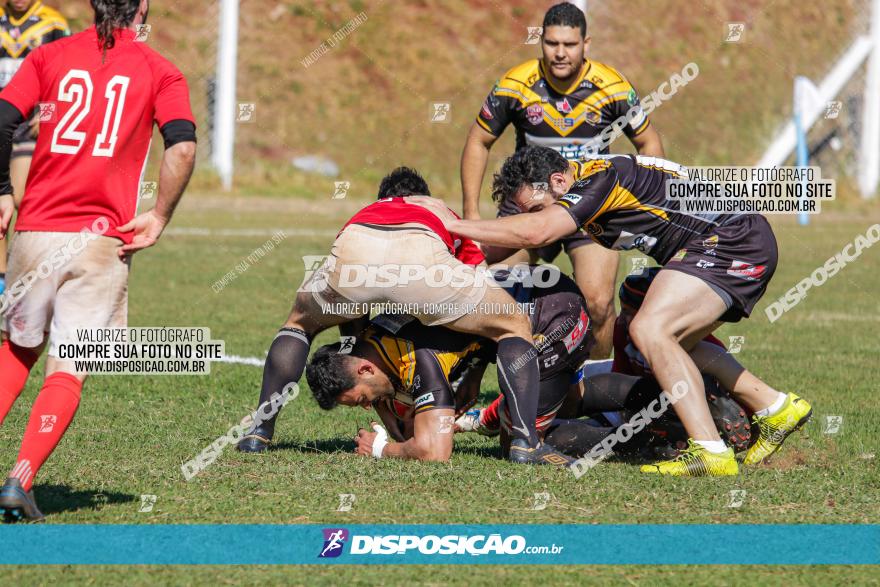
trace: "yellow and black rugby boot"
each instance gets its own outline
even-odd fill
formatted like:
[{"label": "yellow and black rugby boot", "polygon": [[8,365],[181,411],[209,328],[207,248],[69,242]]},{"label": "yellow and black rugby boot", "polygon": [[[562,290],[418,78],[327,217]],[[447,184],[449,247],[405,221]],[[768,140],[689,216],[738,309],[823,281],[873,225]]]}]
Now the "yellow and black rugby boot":
[{"label": "yellow and black rugby boot", "polygon": [[688,448],[675,458],[670,460],[642,466],[640,472],[677,476],[734,476],[738,474],[738,465],[732,448],[728,447],[724,453],[712,453],[689,438]]}]

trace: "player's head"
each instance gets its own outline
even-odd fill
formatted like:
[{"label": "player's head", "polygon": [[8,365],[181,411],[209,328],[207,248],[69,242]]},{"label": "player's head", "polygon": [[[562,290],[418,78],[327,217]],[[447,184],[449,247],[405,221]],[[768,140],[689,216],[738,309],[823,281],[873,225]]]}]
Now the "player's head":
[{"label": "player's head", "polygon": [[568,161],[557,151],[547,147],[528,146],[519,150],[505,160],[500,171],[494,175],[492,197],[499,204],[508,199],[518,206],[522,212],[537,212],[551,205],[560,197],[565,194],[573,182],[573,174]]},{"label": "player's head", "polygon": [[621,284],[619,291],[619,298],[621,305],[621,316],[632,317],[637,313],[643,302],[651,283],[659,272],[661,268],[657,267],[642,269],[642,274],[636,274],[628,276]]},{"label": "player's head", "polygon": [[113,33],[117,30],[132,27],[146,22],[149,10],[149,0],[89,0],[95,12],[95,23],[99,38],[102,42],[105,49],[112,49],[115,44]]},{"label": "player's head", "polygon": [[335,343],[318,348],[306,368],[306,377],[313,395],[322,409],[329,410],[339,404],[352,407],[359,406],[369,409],[374,400],[393,396],[393,385],[388,377],[378,366],[368,359],[356,355],[357,346],[351,355],[339,353],[340,343]]},{"label": "player's head", "polygon": [[432,195],[426,182],[419,172],[414,169],[402,166],[395,169],[383,178],[380,184],[378,194],[378,199],[393,197],[404,197],[414,195]]},{"label": "player's head", "polygon": [[567,2],[562,2],[551,7],[545,15],[543,23],[542,46],[543,58],[545,70],[551,73],[553,77],[562,80],[567,80],[577,75],[581,68],[590,39],[587,35],[587,26],[584,14],[577,6]]}]

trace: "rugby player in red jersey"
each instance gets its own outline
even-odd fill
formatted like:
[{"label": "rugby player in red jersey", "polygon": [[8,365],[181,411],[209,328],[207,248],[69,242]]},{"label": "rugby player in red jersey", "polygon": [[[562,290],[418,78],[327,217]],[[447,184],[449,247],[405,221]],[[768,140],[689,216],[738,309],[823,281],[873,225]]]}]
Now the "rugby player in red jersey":
[{"label": "rugby player in red jersey", "polygon": [[[15,465],[0,493],[0,507],[7,521],[42,519],[31,492],[34,477],[61,439],[76,413],[86,373],[77,372],[72,362],[58,359],[58,345],[75,341],[76,329],[127,326],[127,284],[131,254],[154,245],[169,221],[191,175],[195,157],[195,128],[186,80],[179,70],[147,45],[135,40],[135,28],[147,19],[149,0],[91,0],[96,24],[85,31],[37,49],[30,54],[0,96],[0,237],[4,237],[14,205],[9,178],[9,161],[13,132],[40,104],[54,104],[54,119],[42,123],[12,248],[0,360],[0,421],[10,411],[48,339],[49,352],[43,386],[34,404]],[[165,142],[156,208],[137,215],[139,186],[155,123],[160,129]],[[66,261],[45,274],[43,261],[61,256]]]},{"label": "rugby player in red jersey", "polygon": [[[651,157],[619,155],[585,161],[575,171],[566,159],[553,149],[529,146],[508,157],[494,182],[493,190],[501,196],[514,198],[529,214],[491,220],[463,220],[449,213],[445,205],[431,197],[411,200],[433,211],[449,230],[488,245],[525,248],[539,247],[582,228],[599,244],[610,249],[639,249],[664,266],[652,283],[641,309],[630,325],[629,332],[665,391],[684,384],[687,391],[673,406],[688,433],[690,447],[676,459],[642,467],[642,472],[691,476],[715,476],[736,475],[739,469],[732,449],[723,442],[714,426],[706,400],[702,376],[689,351],[724,322],[735,322],[747,317],[764,293],[777,265],[777,246],[770,223],[760,215],[684,214],[678,201],[666,199],[666,185],[669,180],[687,178],[686,168],[673,162]],[[775,390],[743,368],[728,388],[736,399],[753,410],[760,435],[743,459],[746,464],[758,464],[779,449],[786,438],[805,424],[813,413],[810,404],[798,395]],[[534,198],[536,184],[545,183],[554,197]]]},{"label": "rugby player in red jersey", "polygon": [[[70,35],[68,24],[64,17],[57,11],[43,4],[41,0],[7,0],[5,6],[0,7],[0,89],[6,86],[28,54],[37,47]],[[14,133],[10,169],[16,204],[20,204],[39,129],[39,114],[33,114]],[[4,292],[7,266],[7,244],[5,240],[0,240],[0,294]]]},{"label": "rugby player in red jersey", "polygon": [[[291,314],[270,347],[263,374],[260,406],[302,377],[313,336],[330,327],[363,318],[370,304],[388,302],[404,305],[425,326],[444,325],[456,331],[480,335],[497,342],[497,369],[501,390],[509,404],[512,419],[510,460],[519,463],[567,465],[571,461],[540,441],[535,425],[538,402],[539,370],[529,320],[510,297],[481,266],[484,257],[474,242],[446,230],[435,214],[407,202],[413,194],[430,194],[426,181],[414,170],[398,168],[382,180],[377,201],[362,209],[343,226],[322,266],[307,278],[297,295]],[[242,452],[265,452],[274,434],[275,417],[251,429],[237,445]],[[352,271],[387,276],[355,283],[350,280]],[[444,277],[455,274],[455,281],[444,282]],[[409,272],[421,270],[421,277]]]}]

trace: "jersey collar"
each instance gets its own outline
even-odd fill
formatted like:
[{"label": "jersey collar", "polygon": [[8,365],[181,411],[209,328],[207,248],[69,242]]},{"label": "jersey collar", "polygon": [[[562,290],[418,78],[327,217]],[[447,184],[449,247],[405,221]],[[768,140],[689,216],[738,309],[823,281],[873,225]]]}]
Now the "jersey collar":
[{"label": "jersey collar", "polygon": [[573,82],[565,89],[560,89],[553,83],[545,70],[542,57],[539,61],[539,67],[541,76],[553,90],[560,94],[565,95],[572,93],[583,80],[591,68],[592,65],[589,59],[585,58],[580,71]]},{"label": "jersey collar", "polygon": [[5,11],[7,15],[9,22],[14,26],[19,26],[34,14],[38,10],[43,6],[41,0],[37,0],[25,13],[21,18],[17,19],[13,17],[8,7],[9,6],[5,7]]}]

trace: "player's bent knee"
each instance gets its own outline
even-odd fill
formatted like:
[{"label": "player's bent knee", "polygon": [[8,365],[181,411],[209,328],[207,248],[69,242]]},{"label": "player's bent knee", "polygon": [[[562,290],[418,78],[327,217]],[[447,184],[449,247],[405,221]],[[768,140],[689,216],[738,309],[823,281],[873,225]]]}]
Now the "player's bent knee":
[{"label": "player's bent knee", "polygon": [[629,326],[629,334],[636,346],[644,353],[649,346],[668,340],[671,336],[668,327],[661,321],[638,314],[631,322]]}]

